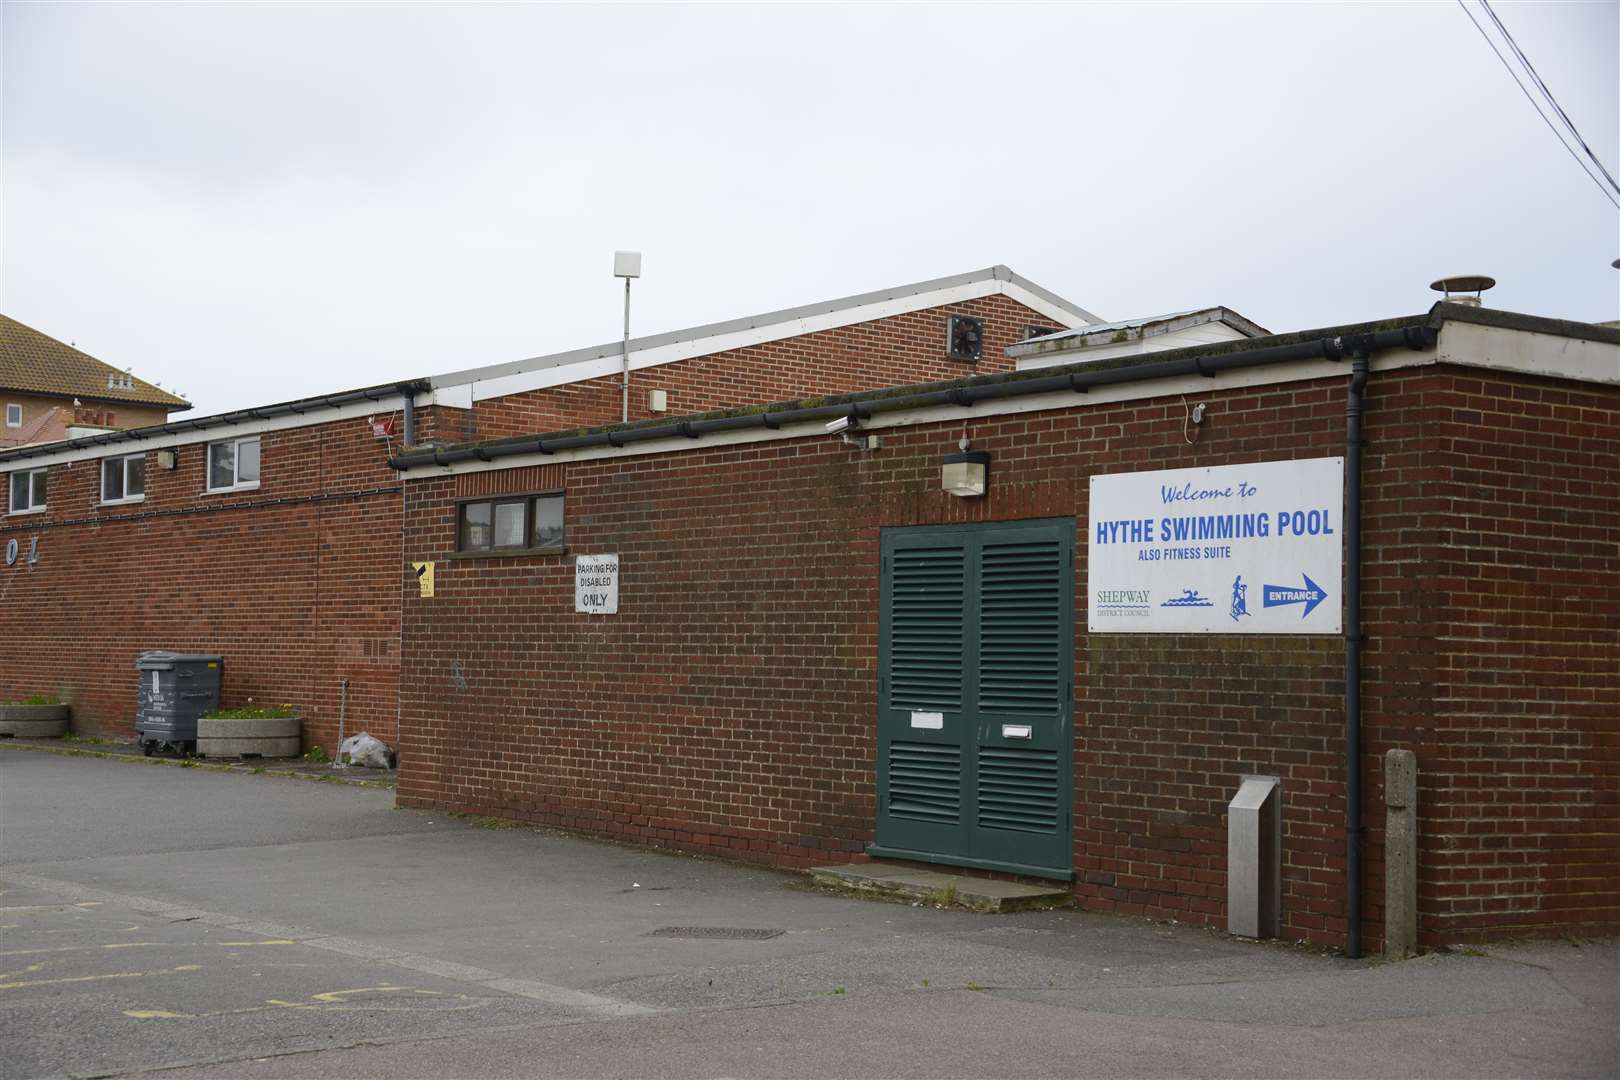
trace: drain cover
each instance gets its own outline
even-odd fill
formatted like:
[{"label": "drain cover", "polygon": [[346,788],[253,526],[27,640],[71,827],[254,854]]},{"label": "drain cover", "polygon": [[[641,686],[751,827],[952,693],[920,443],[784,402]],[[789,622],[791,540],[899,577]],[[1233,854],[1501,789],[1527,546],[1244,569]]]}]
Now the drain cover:
[{"label": "drain cover", "polygon": [[650,932],[644,936],[671,938],[746,940],[766,940],[780,936],[786,932],[780,929],[721,927],[663,927]]}]

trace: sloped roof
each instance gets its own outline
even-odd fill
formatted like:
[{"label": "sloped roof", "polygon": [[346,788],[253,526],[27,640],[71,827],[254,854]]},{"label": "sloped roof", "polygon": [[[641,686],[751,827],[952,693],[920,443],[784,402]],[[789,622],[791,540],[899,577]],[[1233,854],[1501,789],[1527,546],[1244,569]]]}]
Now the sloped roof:
[{"label": "sloped roof", "polygon": [[[999,264],[985,269],[666,333],[631,338],[628,343],[630,368],[635,370],[897,314],[981,296],[1003,294],[1070,327],[1100,322],[1099,317]],[[589,379],[618,371],[627,345],[620,340],[606,344],[436,375],[429,380],[435,389],[478,386],[472,396],[479,400]]]},{"label": "sloped roof", "polygon": [[[1081,325],[1098,322],[1094,315],[1000,265],[982,270],[670,333],[630,339],[632,368],[641,368],[806,333],[981,296],[1006,295],[1060,322]],[[390,400],[408,392],[418,405],[448,405],[467,409],[474,402],[544,386],[568,384],[619,370],[623,341],[604,345],[336,394],[173,421],[165,424],[70,439],[58,445],[0,448],[0,466],[12,461],[80,451],[128,441],[159,438],[316,412],[356,402]],[[462,391],[462,398],[420,397],[448,392]],[[323,422],[314,415],[303,423]]]},{"label": "sloped roof", "polygon": [[[0,315],[0,389],[159,406],[174,410],[191,408],[189,402],[140,379],[131,377],[112,366],[5,315]],[[109,376],[118,379],[116,385],[109,385]]]}]

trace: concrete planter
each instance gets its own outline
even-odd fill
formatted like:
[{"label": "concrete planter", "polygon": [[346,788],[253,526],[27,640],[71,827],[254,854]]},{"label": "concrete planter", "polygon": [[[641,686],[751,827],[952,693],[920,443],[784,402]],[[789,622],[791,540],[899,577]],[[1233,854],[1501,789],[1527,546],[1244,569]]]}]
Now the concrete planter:
[{"label": "concrete planter", "polygon": [[35,705],[10,704],[0,706],[0,737],[60,737],[66,734],[68,729],[69,706],[65,704]]},{"label": "concrete planter", "polygon": [[195,753],[201,757],[245,757],[288,758],[297,757],[301,752],[301,721],[300,717],[239,719],[205,717],[198,720],[198,735]]}]

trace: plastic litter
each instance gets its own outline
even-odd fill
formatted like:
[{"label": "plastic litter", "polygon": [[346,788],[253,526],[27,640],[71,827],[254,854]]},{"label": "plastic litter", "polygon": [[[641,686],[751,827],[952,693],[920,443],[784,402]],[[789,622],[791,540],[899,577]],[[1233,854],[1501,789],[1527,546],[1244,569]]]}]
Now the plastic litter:
[{"label": "plastic litter", "polygon": [[397,765],[397,755],[394,750],[380,740],[367,733],[361,733],[344,739],[339,748],[339,761],[349,765],[374,768],[391,769]]}]

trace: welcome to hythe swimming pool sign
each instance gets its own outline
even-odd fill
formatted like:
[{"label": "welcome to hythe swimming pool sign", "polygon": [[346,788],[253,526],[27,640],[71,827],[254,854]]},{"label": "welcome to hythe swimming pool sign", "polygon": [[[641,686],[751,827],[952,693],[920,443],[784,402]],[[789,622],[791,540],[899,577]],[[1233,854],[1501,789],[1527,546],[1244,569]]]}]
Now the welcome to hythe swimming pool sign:
[{"label": "welcome to hythe swimming pool sign", "polygon": [[1088,630],[1103,633],[1285,633],[1334,634],[1342,632],[1343,458],[1336,458],[1092,476],[1088,536]]}]

